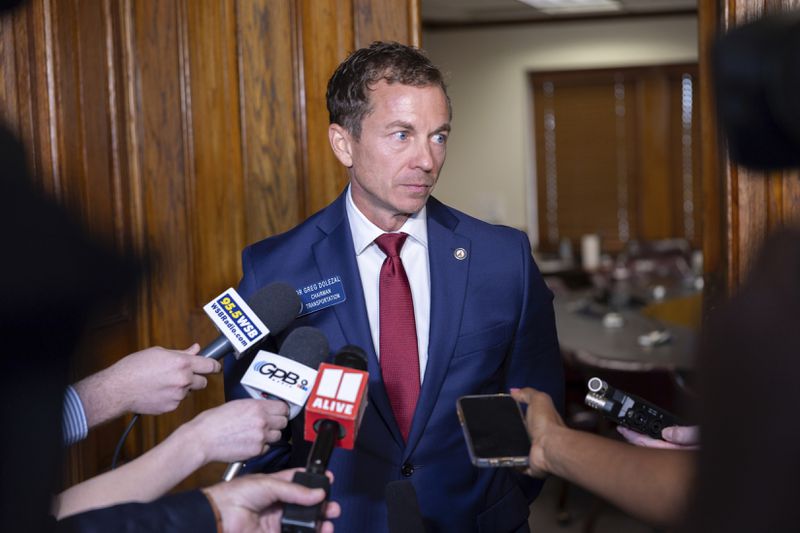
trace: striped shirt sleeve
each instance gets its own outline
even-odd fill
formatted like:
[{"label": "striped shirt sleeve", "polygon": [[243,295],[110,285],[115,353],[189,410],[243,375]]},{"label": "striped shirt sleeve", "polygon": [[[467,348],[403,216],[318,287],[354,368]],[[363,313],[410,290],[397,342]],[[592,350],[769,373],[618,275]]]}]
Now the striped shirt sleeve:
[{"label": "striped shirt sleeve", "polygon": [[79,396],[74,388],[70,385],[66,389],[65,393],[62,424],[63,440],[64,445],[67,446],[84,439],[88,434],[88,425],[83,406]]}]

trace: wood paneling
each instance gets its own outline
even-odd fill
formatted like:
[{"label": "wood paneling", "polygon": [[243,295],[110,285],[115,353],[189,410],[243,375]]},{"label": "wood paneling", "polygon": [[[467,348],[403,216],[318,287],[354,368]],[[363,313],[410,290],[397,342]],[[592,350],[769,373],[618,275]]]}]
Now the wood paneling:
[{"label": "wood paneling", "polygon": [[[304,170],[315,185],[305,190],[306,216],[326,206],[331,197],[340,193],[347,182],[346,172],[330,150],[328,138],[328,115],[325,98],[327,83],[335,68],[355,47],[352,17],[346,15],[353,12],[353,0],[304,0],[300,3],[302,16],[303,87],[305,96],[304,104],[305,110],[304,139],[307,157],[304,161]],[[336,30],[326,29],[328,21],[332,19],[343,21]]]},{"label": "wood paneling", "polygon": [[237,9],[240,67],[239,73],[243,155],[244,209],[246,220],[246,242],[253,242],[268,235],[287,230],[301,218],[303,212],[301,158],[299,138],[300,108],[303,97],[297,82],[298,71],[303,67],[297,55],[297,25],[296,4],[286,2],[260,1],[239,3]]},{"label": "wood paneling", "polygon": [[800,0],[702,0],[699,4],[699,21],[701,69],[701,94],[702,116],[704,194],[706,205],[704,212],[704,255],[708,297],[715,302],[720,296],[735,289],[745,278],[757,249],[768,232],[784,224],[797,224],[800,220],[800,183],[796,172],[763,173],[746,169],[733,164],[724,150],[724,145],[717,139],[711,78],[710,48],[715,36],[729,28],[759,18],[765,14],[800,8]]},{"label": "wood paneling", "polygon": [[[150,259],[150,272],[140,290],[125,301],[99,313],[74,368],[77,377],[107,366],[123,355],[153,344],[184,348],[194,341],[206,342],[217,336],[200,307],[221,290],[236,283],[241,274],[240,251],[247,244],[287,229],[332,200],[343,188],[347,177],[328,147],[325,84],[336,66],[355,47],[375,39],[418,43],[418,0],[207,0],[33,0],[24,8],[0,20],[0,116],[18,132],[26,144],[29,161],[41,186],[74,211],[87,227],[121,251],[139,251]],[[223,401],[221,378],[214,377],[207,390],[191,394],[175,412],[157,417],[144,417],[125,446],[124,458],[141,454],[194,414]],[[71,449],[70,483],[106,469],[125,419],[93,431],[89,439]],[[224,464],[202,470],[182,486],[206,484],[217,480]]]}]

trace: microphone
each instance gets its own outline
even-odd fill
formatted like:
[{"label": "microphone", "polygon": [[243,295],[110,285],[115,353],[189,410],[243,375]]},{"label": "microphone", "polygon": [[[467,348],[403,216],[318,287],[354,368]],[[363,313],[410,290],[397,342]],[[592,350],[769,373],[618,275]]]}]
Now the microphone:
[{"label": "microphone", "polygon": [[[317,369],[329,353],[329,345],[323,333],[315,327],[303,326],[290,331],[277,354],[265,351],[259,351],[241,380],[242,385],[253,398],[281,400],[289,405],[289,420],[294,419],[301,411],[310,393],[311,387],[317,376]],[[223,481],[229,481],[237,475],[245,463],[240,461],[229,465],[223,476]]]},{"label": "microphone", "polygon": [[419,506],[417,495],[413,484],[408,480],[397,480],[387,484],[385,490],[385,496],[387,507],[389,533],[425,533],[425,528],[423,518]]},{"label": "microphone", "polygon": [[[296,472],[292,481],[311,488],[324,488],[327,495],[330,490],[330,483],[325,473],[333,450],[336,446],[352,450],[367,402],[366,397],[368,378],[366,353],[357,346],[347,345],[334,356],[334,364],[322,363],[319,368],[318,376],[308,400],[305,416],[304,438],[313,442],[305,470]],[[282,533],[311,533],[316,531],[325,501],[311,506],[286,504],[281,521]]]},{"label": "microphone", "polygon": [[302,308],[302,302],[294,289],[288,284],[277,282],[261,288],[251,296],[247,302],[232,288],[225,290],[203,308],[221,333],[219,337],[200,351],[199,356],[220,360],[232,351],[238,360],[244,352],[258,344],[269,334],[275,335],[287,327],[299,314]]},{"label": "microphone", "polygon": [[[314,457],[318,442],[330,439],[333,445],[347,449],[353,449],[358,428],[366,406],[366,393],[368,378],[366,353],[360,348],[351,344],[341,349],[334,357],[334,364],[322,363],[319,368],[318,378],[309,397],[304,426],[304,439],[315,443],[310,454],[308,468],[316,468],[321,465],[321,474],[325,472],[330,453],[325,457],[321,455]],[[320,460],[319,466],[311,460]]]}]

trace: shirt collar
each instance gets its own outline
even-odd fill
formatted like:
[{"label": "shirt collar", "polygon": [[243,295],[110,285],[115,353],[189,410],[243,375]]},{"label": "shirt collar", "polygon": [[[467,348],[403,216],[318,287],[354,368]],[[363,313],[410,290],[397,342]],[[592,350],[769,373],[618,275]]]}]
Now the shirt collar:
[{"label": "shirt collar", "polygon": [[[348,185],[347,194],[346,209],[356,255],[361,255],[373,242],[379,236],[386,232],[369,220],[357,207],[352,199],[351,186]],[[427,206],[423,206],[421,210],[409,217],[398,231],[406,233],[413,239],[427,249],[427,229],[426,218]]]}]

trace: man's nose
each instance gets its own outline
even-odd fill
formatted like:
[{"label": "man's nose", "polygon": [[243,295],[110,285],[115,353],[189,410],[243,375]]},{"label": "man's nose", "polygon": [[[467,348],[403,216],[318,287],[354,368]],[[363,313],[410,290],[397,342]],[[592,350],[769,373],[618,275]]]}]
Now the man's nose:
[{"label": "man's nose", "polygon": [[434,163],[434,158],[431,146],[429,140],[425,139],[420,141],[419,145],[416,150],[413,165],[415,168],[419,168],[429,173],[433,169]]}]

